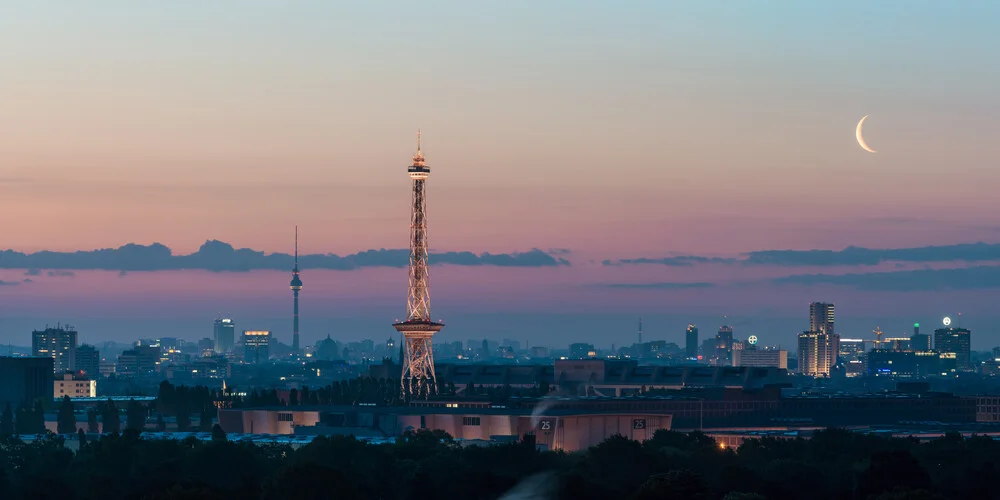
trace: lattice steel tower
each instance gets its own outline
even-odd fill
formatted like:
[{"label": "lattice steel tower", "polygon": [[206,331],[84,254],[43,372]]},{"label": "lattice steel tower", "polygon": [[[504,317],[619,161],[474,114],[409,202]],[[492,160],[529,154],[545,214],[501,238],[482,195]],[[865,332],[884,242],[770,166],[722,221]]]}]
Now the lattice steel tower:
[{"label": "lattice steel tower", "polygon": [[428,249],[425,204],[425,183],[431,170],[426,166],[421,150],[419,130],[417,136],[417,151],[408,170],[409,175],[412,180],[412,195],[410,241],[408,312],[407,319],[392,326],[405,337],[405,357],[401,360],[402,364],[401,389],[404,397],[419,397],[426,398],[436,391],[436,378],[434,367],[432,344],[432,336],[442,329],[445,325],[431,321],[428,268]]},{"label": "lattice steel tower", "polygon": [[298,246],[297,225],[295,228],[295,252],[293,272],[293,276],[290,284],[290,288],[293,292],[293,299],[294,303],[293,310],[293,329],[292,352],[298,354],[300,349],[299,328],[299,294],[303,285],[299,275],[298,260]]}]

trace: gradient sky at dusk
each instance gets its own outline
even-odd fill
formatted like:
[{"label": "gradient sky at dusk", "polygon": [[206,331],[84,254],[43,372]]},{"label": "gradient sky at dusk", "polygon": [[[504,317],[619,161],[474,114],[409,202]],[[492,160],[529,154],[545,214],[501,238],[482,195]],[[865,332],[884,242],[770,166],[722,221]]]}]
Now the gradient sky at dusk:
[{"label": "gradient sky at dusk", "polygon": [[[710,332],[729,314],[741,338],[751,333],[787,344],[804,325],[809,300],[835,300],[839,319],[859,337],[879,324],[888,331],[962,312],[982,350],[1000,342],[993,296],[1000,279],[913,291],[818,281],[773,283],[786,275],[898,273],[972,266],[963,262],[887,262],[874,266],[602,265],[602,261],[687,255],[733,258],[746,252],[777,249],[905,248],[1000,240],[996,188],[1000,183],[1000,66],[995,64],[1000,6],[993,2],[590,2],[335,2],[191,1],[143,3],[111,0],[83,6],[69,0],[0,6],[0,248],[23,252],[87,250],[161,242],[178,254],[194,253],[209,238],[269,253],[291,251],[292,226],[300,225],[303,252],[345,254],[407,245],[408,179],[405,174],[419,126],[432,175],[428,185],[431,245],[435,250],[503,253],[559,249],[572,266],[510,268],[441,266],[432,269],[433,310],[449,323],[442,339],[529,337],[554,346],[576,339],[619,345],[632,342],[635,316],[647,317],[647,337],[678,341],[688,320]],[[75,323],[85,338],[133,339],[138,321],[154,335],[207,336],[216,313],[231,313],[244,328],[270,327],[287,340],[288,272],[214,273],[200,270],[119,273],[79,269],[74,276],[25,276],[25,269],[0,269],[0,297],[0,340],[26,344],[30,328],[60,321]],[[403,315],[406,273],[396,267],[303,272],[303,339],[389,336],[389,321]],[[866,139],[878,154],[865,153],[854,140],[854,125],[867,113]],[[519,318],[517,327],[496,318]]]}]

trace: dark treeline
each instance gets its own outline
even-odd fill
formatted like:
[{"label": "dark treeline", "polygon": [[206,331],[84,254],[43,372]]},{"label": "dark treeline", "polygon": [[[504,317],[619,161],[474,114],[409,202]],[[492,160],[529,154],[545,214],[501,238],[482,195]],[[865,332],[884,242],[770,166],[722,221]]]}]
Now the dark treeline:
[{"label": "dark treeline", "polygon": [[963,438],[956,434],[922,444],[915,440],[876,437],[839,430],[821,431],[810,440],[766,438],[745,443],[738,450],[724,449],[706,435],[660,431],[644,444],[616,437],[581,453],[540,452],[529,442],[483,447],[460,447],[441,431],[408,433],[394,444],[368,445],[349,437],[320,438],[296,450],[286,446],[259,446],[231,441],[215,426],[212,441],[141,440],[133,430],[84,442],[75,455],[54,434],[27,444],[10,437],[0,439],[0,499],[105,500],[123,498],[162,500],[229,498],[258,499],[412,499],[435,498],[494,499],[515,488],[526,490],[520,499],[548,493],[548,498],[583,499],[676,499],[699,500],[802,499],[915,500],[993,498],[1000,443],[986,437]]}]

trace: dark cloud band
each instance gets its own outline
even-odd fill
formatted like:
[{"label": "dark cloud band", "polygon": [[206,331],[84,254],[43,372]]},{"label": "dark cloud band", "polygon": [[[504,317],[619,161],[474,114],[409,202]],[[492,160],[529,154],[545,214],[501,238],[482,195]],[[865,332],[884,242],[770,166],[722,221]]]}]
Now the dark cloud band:
[{"label": "dark cloud band", "polygon": [[694,256],[625,259],[613,261],[604,261],[603,265],[656,264],[671,266],[690,266],[709,263],[736,264],[752,266],[821,267],[826,266],[868,266],[888,262],[928,263],[961,261],[970,262],[1000,261],[1000,244],[979,243],[889,249],[873,249],[853,246],[840,250],[770,250],[750,252],[740,259],[728,259]]},{"label": "dark cloud band", "polygon": [[[202,245],[198,251],[189,255],[174,255],[168,247],[158,243],[150,245],[128,244],[118,248],[71,252],[57,252],[45,251],[27,254],[10,250],[0,251],[0,269],[28,269],[27,275],[40,275],[39,269],[79,270],[150,271],[197,269],[216,271],[287,270],[293,267],[293,256],[280,253],[267,254],[249,249],[236,249],[227,243],[211,240]],[[553,267],[570,265],[569,261],[538,249],[525,252],[493,254],[489,253],[455,252],[431,253],[430,260],[431,265],[444,264],[471,266],[526,267]],[[353,270],[369,267],[406,267],[410,252],[406,249],[378,249],[342,256],[331,254],[299,255],[299,267],[307,269]],[[57,271],[49,275],[71,276],[72,273]]]}]

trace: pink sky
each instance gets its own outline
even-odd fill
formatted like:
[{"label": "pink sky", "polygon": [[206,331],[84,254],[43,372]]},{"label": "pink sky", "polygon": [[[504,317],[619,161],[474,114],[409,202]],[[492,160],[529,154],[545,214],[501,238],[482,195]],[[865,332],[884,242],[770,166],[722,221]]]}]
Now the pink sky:
[{"label": "pink sky", "polygon": [[[443,268],[434,272],[440,303],[499,313],[550,308],[619,311],[666,308],[799,311],[799,295],[786,290],[769,295],[745,289],[662,291],[592,288],[595,283],[755,280],[777,270],[686,269],[651,266],[604,268],[600,260],[689,254],[731,256],[752,250],[866,247],[891,248],[1000,240],[994,188],[1000,183],[998,67],[989,63],[999,42],[989,13],[929,5],[850,3],[774,6],[648,3],[558,6],[554,4],[376,6],[291,2],[282,6],[224,2],[159,7],[116,1],[84,10],[41,3],[21,6],[17,16],[0,16],[0,83],[0,249],[76,251],[158,242],[186,255],[210,238],[267,252],[291,252],[293,225],[300,225],[303,253],[344,253],[406,246],[410,187],[405,172],[419,127],[432,174],[428,186],[431,247],[441,251],[507,252],[568,248],[573,266],[555,269]],[[288,278],[280,273],[216,274],[182,272],[148,274],[80,273],[75,277],[0,288],[0,298],[36,320],[145,301],[149,314],[173,303],[180,316],[243,302],[281,300]],[[406,282],[399,270],[368,269],[350,273],[307,273],[305,300],[371,300],[388,308]],[[866,139],[879,153],[865,153],[854,140],[854,125],[867,113]],[[885,299],[887,312],[901,304],[914,301],[894,295]],[[945,304],[976,294],[935,294]],[[1,271],[0,280],[20,280],[21,271]]]}]

